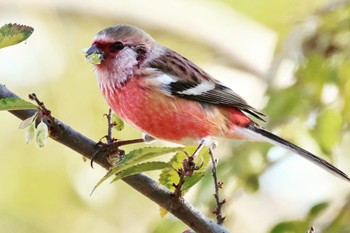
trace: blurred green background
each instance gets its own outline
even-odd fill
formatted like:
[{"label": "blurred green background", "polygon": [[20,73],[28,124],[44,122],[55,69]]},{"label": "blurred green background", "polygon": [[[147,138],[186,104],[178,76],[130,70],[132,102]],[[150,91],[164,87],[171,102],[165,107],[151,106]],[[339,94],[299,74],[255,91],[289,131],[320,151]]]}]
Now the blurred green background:
[{"label": "blurred green background", "polygon": [[[38,0],[10,1],[0,0],[0,23],[21,23],[34,27],[35,31],[27,42],[0,50],[0,82],[25,99],[29,93],[35,92],[56,117],[87,136],[97,141],[106,133],[106,121],[103,115],[109,110],[98,90],[92,67],[85,61],[82,49],[90,46],[93,37],[99,30],[115,24],[126,23],[141,27],[161,43],[175,50],[189,58],[248,100],[251,105],[264,111],[269,117],[265,126],[282,136],[331,161],[345,172],[350,170],[349,142],[350,100],[350,67],[349,63],[350,17],[350,8],[346,1],[296,0],[207,1],[191,0],[171,1],[153,0],[103,1],[42,1]],[[98,180],[104,175],[105,171],[97,167],[93,169],[76,153],[50,140],[44,148],[38,148],[33,144],[25,144],[24,131],[18,129],[20,121],[6,112],[0,112],[0,144],[1,152],[0,175],[0,232],[85,232],[181,232],[189,228],[170,215],[160,219],[158,206],[147,199],[121,181],[110,185],[105,183],[90,196],[91,191]],[[228,201],[224,207],[225,225],[231,232],[305,232],[312,225],[320,232],[350,232],[349,184],[332,176],[304,160],[282,149],[259,143],[221,141],[216,155],[219,159],[219,179],[224,182],[223,197]],[[185,197],[202,211],[210,216],[214,205],[212,180],[209,170],[204,179]],[[122,133],[117,133],[116,137],[125,139],[139,137],[141,133],[128,126]],[[154,172],[152,176],[157,179],[158,173]]]}]

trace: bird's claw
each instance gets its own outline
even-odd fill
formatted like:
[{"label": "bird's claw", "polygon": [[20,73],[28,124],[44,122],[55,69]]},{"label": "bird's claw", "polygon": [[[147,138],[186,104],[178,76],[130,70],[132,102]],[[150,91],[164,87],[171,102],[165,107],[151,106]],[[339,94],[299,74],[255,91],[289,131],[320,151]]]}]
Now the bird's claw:
[{"label": "bird's claw", "polygon": [[183,171],[186,176],[192,176],[194,172],[195,171],[201,169],[203,165],[203,161],[198,165],[196,165],[196,163],[194,161],[195,158],[192,156],[188,156],[188,155],[186,152],[187,158],[188,159],[184,159],[182,163],[183,166],[182,173]]},{"label": "bird's claw", "polygon": [[102,139],[107,138],[108,140],[108,136],[105,136],[101,138],[101,139],[95,146],[97,149],[93,156],[92,156],[90,164],[92,168],[93,167],[93,163],[100,154],[101,153],[103,153],[104,157],[111,165],[115,165],[116,164],[123,158],[125,154],[124,150],[119,149],[120,146],[123,146],[138,143],[144,143],[143,139],[121,140],[110,138],[107,142],[107,143],[102,142]]},{"label": "bird's claw", "polygon": [[103,153],[104,158],[112,165],[116,164],[119,161],[124,157],[126,151],[119,149],[119,141],[113,139],[111,143],[105,143],[101,141],[102,139],[106,137],[105,135],[97,144],[96,142],[95,148],[97,149],[95,153],[92,155],[90,163],[90,165],[93,169],[93,164],[96,159]]}]

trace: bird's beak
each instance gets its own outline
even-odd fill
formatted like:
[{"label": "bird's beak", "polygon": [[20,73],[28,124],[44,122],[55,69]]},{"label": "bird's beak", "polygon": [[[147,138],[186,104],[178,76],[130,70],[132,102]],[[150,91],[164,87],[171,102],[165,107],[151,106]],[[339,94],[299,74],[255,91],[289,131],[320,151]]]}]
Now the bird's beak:
[{"label": "bird's beak", "polygon": [[96,45],[97,44],[93,44],[90,48],[85,51],[86,57],[94,53],[100,53],[100,51]]},{"label": "bird's beak", "polygon": [[87,61],[94,65],[100,65],[103,59],[103,54],[96,45],[97,44],[93,44],[89,49],[86,49],[84,50]]}]

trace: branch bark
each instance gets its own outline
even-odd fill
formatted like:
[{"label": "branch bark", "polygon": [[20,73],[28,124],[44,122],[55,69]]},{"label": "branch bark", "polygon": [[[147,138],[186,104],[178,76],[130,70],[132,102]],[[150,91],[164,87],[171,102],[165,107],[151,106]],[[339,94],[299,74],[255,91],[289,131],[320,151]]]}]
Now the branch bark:
[{"label": "branch bark", "polygon": [[[184,200],[173,198],[172,192],[161,185],[156,181],[144,174],[138,174],[122,179],[126,183],[142,194],[167,210],[195,231],[202,233],[227,233],[227,230],[214,222]],[[55,123],[50,129],[51,134],[50,137],[54,140],[68,147],[89,159],[93,156],[96,151],[96,142],[76,131],[69,126],[55,118]],[[36,110],[18,110],[9,112],[22,120],[26,119],[34,114]],[[0,84],[0,98],[17,97],[16,95],[7,89],[4,85]],[[107,169],[111,166],[109,164],[104,158],[104,156],[99,156],[94,162]]]}]

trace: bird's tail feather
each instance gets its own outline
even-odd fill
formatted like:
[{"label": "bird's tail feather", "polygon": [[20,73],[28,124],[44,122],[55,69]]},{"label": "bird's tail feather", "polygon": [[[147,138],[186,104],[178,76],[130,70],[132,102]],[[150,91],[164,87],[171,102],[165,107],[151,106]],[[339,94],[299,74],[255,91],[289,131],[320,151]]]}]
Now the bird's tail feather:
[{"label": "bird's tail feather", "polygon": [[[249,138],[256,140],[268,142],[275,145],[283,147],[291,151],[296,153],[306,159],[310,161],[324,169],[332,174],[337,176],[347,181],[350,181],[350,179],[348,175],[325,160],[309,152],[286,140],[279,137],[257,125],[253,124],[244,129],[249,130],[249,135],[245,135]],[[247,131],[244,133],[247,134]]]}]

